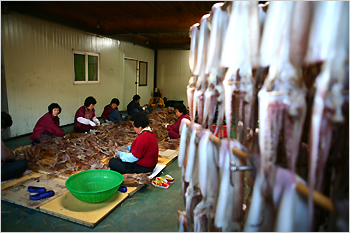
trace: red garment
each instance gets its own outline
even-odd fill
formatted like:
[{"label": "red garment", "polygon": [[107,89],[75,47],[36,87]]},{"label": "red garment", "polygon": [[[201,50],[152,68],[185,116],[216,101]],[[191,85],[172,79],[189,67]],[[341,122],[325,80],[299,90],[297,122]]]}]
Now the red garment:
[{"label": "red garment", "polygon": [[[105,106],[104,109],[103,113],[102,113],[101,117],[105,122],[106,120],[112,112],[114,110],[111,106],[110,104],[109,104]],[[121,118],[122,116],[122,115],[119,111]],[[118,110],[118,107],[115,108]]]},{"label": "red garment", "polygon": [[[76,132],[81,133],[87,132],[91,129],[96,129],[96,127],[92,127],[91,125],[86,125],[82,124],[79,122],[77,120],[78,117],[82,117],[85,118],[85,107],[83,104],[77,111],[75,115],[74,122],[74,128],[73,128]],[[95,109],[92,109],[92,114],[90,115],[91,117],[90,119],[91,121],[94,116],[95,118]]]},{"label": "red garment", "polygon": [[13,150],[10,149],[6,147],[3,141],[1,139],[1,166],[3,166],[6,162],[6,161],[14,159],[15,155],[13,151]]},{"label": "red garment", "polygon": [[111,113],[114,109],[109,105],[111,104],[109,104],[105,106],[104,109],[103,113],[102,113],[101,117],[105,122],[106,120]]},{"label": "red garment", "polygon": [[187,120],[191,120],[189,116],[184,114],[180,116],[175,124],[171,125],[168,125],[167,128],[168,132],[168,136],[172,139],[175,139],[180,138],[179,129],[181,124],[181,120],[184,118],[189,119]]},{"label": "red garment", "polygon": [[59,118],[58,116],[54,117],[51,113],[46,113],[39,119],[35,126],[33,130],[33,132],[29,138],[32,140],[37,139],[40,135],[46,131],[47,131],[52,134],[62,137],[66,134],[65,133],[62,129],[59,128],[60,123],[59,122]]},{"label": "red garment", "polygon": [[156,165],[158,161],[158,155],[159,151],[158,142],[155,133],[151,133],[147,131],[145,131],[140,134],[137,137],[134,141],[131,146],[131,152],[134,156],[135,157],[139,159],[136,163],[142,166],[147,167],[152,167]]}]

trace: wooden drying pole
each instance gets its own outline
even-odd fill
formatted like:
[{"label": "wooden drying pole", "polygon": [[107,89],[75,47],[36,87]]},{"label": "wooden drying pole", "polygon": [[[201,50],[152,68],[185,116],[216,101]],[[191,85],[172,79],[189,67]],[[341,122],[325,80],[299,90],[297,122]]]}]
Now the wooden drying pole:
[{"label": "wooden drying pole", "polygon": [[[334,205],[331,199],[328,197],[319,192],[314,190],[313,193],[313,198],[315,203],[328,210],[331,212],[335,211],[334,210]],[[305,185],[300,182],[297,182],[296,189],[298,192],[299,193],[307,197],[309,193],[309,189],[308,186]],[[236,148],[233,148],[232,151],[235,155],[241,158],[245,158],[245,160],[248,156],[248,154],[247,153]]]},{"label": "wooden drying pole", "polygon": [[[314,190],[313,193],[313,199],[315,203],[331,212],[334,212],[334,205],[331,199],[323,194],[319,192]],[[300,182],[297,182],[296,188],[297,192],[307,197],[309,193],[309,187],[305,185]],[[238,149],[239,148],[232,148],[232,152],[237,156],[243,159],[247,159],[248,155],[248,153]],[[221,139],[211,134],[209,137],[212,140],[217,143],[220,143]],[[190,122],[186,122],[187,125],[190,125]]]}]

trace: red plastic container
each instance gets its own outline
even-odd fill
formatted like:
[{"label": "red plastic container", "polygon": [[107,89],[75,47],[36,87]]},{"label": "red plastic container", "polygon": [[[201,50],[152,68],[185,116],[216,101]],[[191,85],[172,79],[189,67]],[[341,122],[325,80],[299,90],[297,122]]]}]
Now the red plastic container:
[{"label": "red plastic container", "polygon": [[[223,126],[221,130],[218,131],[215,135],[216,137],[223,138],[227,137],[227,133],[226,128],[228,127],[224,126]],[[212,133],[213,132],[214,134],[216,127],[216,125],[211,126],[213,127]],[[232,127],[231,130],[233,130]]]}]

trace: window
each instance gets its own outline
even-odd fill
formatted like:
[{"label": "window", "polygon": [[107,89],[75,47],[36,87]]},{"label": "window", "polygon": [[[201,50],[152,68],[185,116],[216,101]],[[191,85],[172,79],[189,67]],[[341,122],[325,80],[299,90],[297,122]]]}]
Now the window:
[{"label": "window", "polygon": [[140,61],[139,64],[139,86],[147,86],[147,79],[148,67],[148,63],[146,62]]},{"label": "window", "polygon": [[74,54],[74,82],[75,84],[84,83],[98,83],[100,82],[99,77],[99,54],[83,52],[79,52],[75,51]]}]

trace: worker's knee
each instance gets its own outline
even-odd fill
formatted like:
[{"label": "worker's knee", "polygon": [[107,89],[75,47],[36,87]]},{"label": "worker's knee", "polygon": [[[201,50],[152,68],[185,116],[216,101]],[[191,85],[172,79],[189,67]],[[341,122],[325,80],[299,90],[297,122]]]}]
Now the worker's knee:
[{"label": "worker's knee", "polygon": [[18,167],[19,171],[23,173],[28,167],[28,161],[23,159],[24,160],[18,160]]}]

